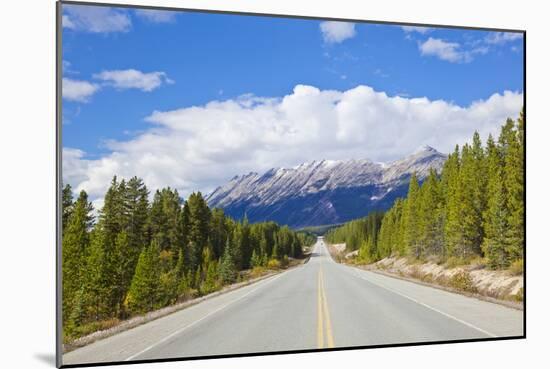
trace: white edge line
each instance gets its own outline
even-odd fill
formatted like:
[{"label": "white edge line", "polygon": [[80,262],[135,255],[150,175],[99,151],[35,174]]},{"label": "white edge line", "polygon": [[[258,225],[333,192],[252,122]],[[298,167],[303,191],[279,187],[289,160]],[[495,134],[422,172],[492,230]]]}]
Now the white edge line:
[{"label": "white edge line", "polygon": [[449,318],[465,325],[471,328],[487,335],[491,337],[500,337],[495,334],[478,327],[472,324],[454,316],[444,312],[440,310],[429,305],[419,301],[409,296],[399,292],[393,289],[379,284],[371,281],[362,276],[357,272],[356,276],[374,285],[396,294],[418,304],[433,311],[445,316]]},{"label": "white edge line", "polygon": [[[266,281],[250,291],[236,299],[231,301],[212,311],[207,314],[199,319],[192,322],[149,346],[137,353],[132,355],[123,361],[129,361],[152,349],[184,331],[227,307],[251,294],[259,289],[272,282],[284,275],[289,274],[284,272],[280,274],[275,276],[271,279],[266,280]],[[291,272],[297,269],[294,269],[287,272]]]}]

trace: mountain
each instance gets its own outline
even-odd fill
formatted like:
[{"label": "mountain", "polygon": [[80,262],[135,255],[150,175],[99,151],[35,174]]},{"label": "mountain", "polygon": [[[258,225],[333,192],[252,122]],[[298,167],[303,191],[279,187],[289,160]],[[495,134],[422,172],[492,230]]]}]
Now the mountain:
[{"label": "mountain", "polygon": [[218,188],[206,197],[210,207],[223,208],[228,215],[240,220],[245,214],[251,222],[270,220],[296,228],[339,223],[364,216],[374,210],[386,210],[391,206],[396,198],[405,196],[411,174],[415,171],[420,181],[427,176],[430,168],[440,171],[446,159],[445,155],[428,146],[423,146],[411,155],[401,160],[389,163],[376,163],[366,159],[354,160],[326,160],[307,162],[292,168],[274,168],[261,175],[253,172],[232,178],[228,183]]}]

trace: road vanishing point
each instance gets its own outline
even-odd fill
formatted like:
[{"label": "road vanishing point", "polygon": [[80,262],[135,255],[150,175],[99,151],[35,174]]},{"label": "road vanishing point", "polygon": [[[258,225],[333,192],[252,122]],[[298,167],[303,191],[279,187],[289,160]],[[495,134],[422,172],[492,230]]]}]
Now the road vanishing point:
[{"label": "road vanishing point", "polygon": [[247,286],[213,297],[195,305],[72,351],[63,355],[63,365],[108,362],[274,352],[347,347],[522,336],[524,331],[522,311],[500,305],[336,263],[331,258],[323,239],[319,238],[314,246],[309,262]]}]

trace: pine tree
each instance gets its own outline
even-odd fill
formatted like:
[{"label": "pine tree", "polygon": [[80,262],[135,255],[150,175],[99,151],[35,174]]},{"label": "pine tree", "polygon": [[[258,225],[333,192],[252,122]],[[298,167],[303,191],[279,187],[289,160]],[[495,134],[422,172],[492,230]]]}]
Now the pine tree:
[{"label": "pine tree", "polygon": [[63,188],[62,193],[62,230],[64,235],[64,232],[73,209],[73,201],[72,188],[70,184],[66,184]]},{"label": "pine tree", "polygon": [[141,179],[134,177],[128,181],[126,191],[124,195],[124,201],[128,219],[125,228],[128,238],[128,242],[131,252],[134,268],[142,248],[150,243],[150,239],[147,225],[149,214],[149,199],[148,201],[149,192]]},{"label": "pine tree", "polygon": [[91,215],[92,210],[92,206],[85,191],[81,191],[69,219],[62,243],[62,274],[63,318],[65,323],[71,315],[71,311],[74,307],[75,297],[82,285],[84,280],[86,264],[86,260],[89,250],[90,239],[89,232],[93,219]]},{"label": "pine tree", "polygon": [[112,289],[113,297],[115,301],[117,314],[122,318],[124,318],[126,313],[124,310],[124,302],[126,294],[130,286],[135,270],[135,264],[133,258],[134,252],[130,246],[130,242],[128,234],[124,231],[118,233],[116,238],[113,252],[114,260],[116,260],[114,269],[115,273],[112,277],[113,284]]},{"label": "pine tree", "polygon": [[444,229],[446,252],[446,256],[454,256],[465,257],[463,225],[462,221],[463,211],[463,194],[464,190],[461,186],[460,169],[461,164],[458,146],[456,146],[454,153],[450,156],[445,165],[442,176],[442,180],[445,187],[446,203],[446,219]]},{"label": "pine tree", "polygon": [[159,260],[160,248],[157,240],[153,240],[150,246],[143,249],[139,257],[134,276],[132,280],[131,286],[127,296],[127,304],[130,310],[134,312],[143,312],[153,310],[158,304],[160,296],[160,273]]},{"label": "pine tree", "polygon": [[437,255],[442,255],[444,246],[443,234],[444,214],[444,209],[439,182],[435,170],[431,169],[428,177],[422,186],[421,191],[421,203],[419,207],[420,238],[420,242],[426,254]]},{"label": "pine tree", "polygon": [[219,272],[221,280],[223,284],[229,284],[234,282],[236,277],[236,267],[234,262],[234,258],[232,250],[233,246],[229,241],[225,247],[224,253],[221,260],[220,265]]},{"label": "pine tree", "polygon": [[514,261],[523,257],[523,251],[525,239],[524,232],[524,171],[523,114],[519,118],[517,125],[510,119],[503,129],[501,141],[504,143],[505,148],[503,153],[504,159],[503,177],[506,196],[506,204],[508,212],[506,236],[506,246],[510,261]]},{"label": "pine tree", "polygon": [[489,262],[489,266],[495,269],[508,267],[510,261],[506,249],[506,239],[505,235],[508,228],[508,210],[506,206],[506,197],[503,182],[503,166],[501,152],[496,146],[491,136],[489,136],[487,143],[488,171],[488,206],[484,214],[484,226],[485,238],[483,244],[483,251]]},{"label": "pine tree", "polygon": [[484,206],[480,203],[483,195],[483,190],[480,186],[483,175],[470,146],[467,144],[463,146],[461,158],[461,165],[459,173],[459,188],[457,193],[460,195],[455,199],[459,201],[457,205],[458,227],[454,230],[460,233],[460,242],[455,244],[455,251],[459,257],[465,258],[481,254],[480,247],[483,238],[482,221],[482,213]]},{"label": "pine tree", "polygon": [[222,209],[213,209],[210,221],[209,242],[212,246],[213,256],[215,259],[219,259],[222,255],[224,246],[225,245],[228,233],[226,221],[226,218]]},{"label": "pine tree", "polygon": [[416,174],[413,174],[410,180],[404,217],[405,217],[404,230],[404,243],[411,254],[416,257],[420,257],[422,253],[422,245],[420,244],[419,233],[419,219],[418,215],[419,211],[419,187]]},{"label": "pine tree", "polygon": [[177,190],[173,190],[168,187],[156,192],[151,206],[150,221],[150,234],[151,238],[157,238],[161,250],[167,250],[175,253],[183,244],[183,238],[181,226],[181,199],[178,194]]},{"label": "pine tree", "polygon": [[189,259],[192,264],[191,267],[196,268],[201,262],[202,250],[207,244],[211,213],[201,193],[197,192],[198,193],[192,193],[187,200],[187,204],[189,215],[188,222],[188,244],[193,246],[193,248],[189,250],[190,254]]},{"label": "pine tree", "polygon": [[255,252],[257,251],[255,250],[254,249],[251,257],[250,264],[253,268],[256,267],[261,266],[261,256]]},{"label": "pine tree", "polygon": [[88,298],[87,303],[92,315],[92,319],[98,320],[105,315],[105,299],[107,288],[108,287],[105,280],[105,268],[106,264],[104,258],[104,242],[103,238],[104,234],[101,229],[101,225],[99,224],[95,226],[91,236],[90,252],[88,258],[84,285],[86,289]]}]

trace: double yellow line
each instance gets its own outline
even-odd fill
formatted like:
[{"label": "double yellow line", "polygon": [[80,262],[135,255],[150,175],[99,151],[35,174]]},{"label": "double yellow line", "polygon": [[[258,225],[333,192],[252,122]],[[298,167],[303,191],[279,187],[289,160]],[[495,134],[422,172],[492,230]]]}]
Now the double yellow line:
[{"label": "double yellow line", "polygon": [[[318,309],[317,332],[317,338],[318,348],[323,348],[327,347],[330,348],[334,347],[334,341],[332,333],[332,329],[326,295],[324,286],[323,275],[322,267],[320,266],[318,277]],[[326,333],[326,347],[325,344],[325,331]]]}]

